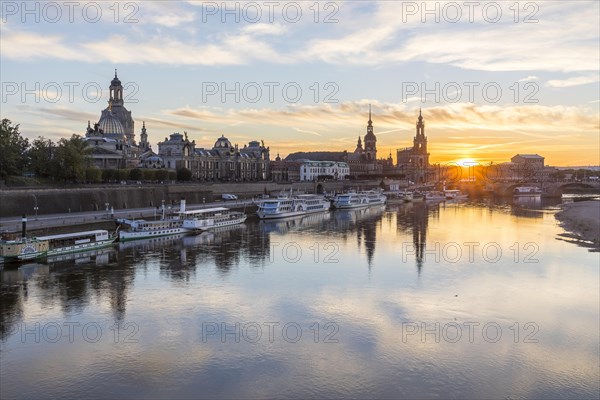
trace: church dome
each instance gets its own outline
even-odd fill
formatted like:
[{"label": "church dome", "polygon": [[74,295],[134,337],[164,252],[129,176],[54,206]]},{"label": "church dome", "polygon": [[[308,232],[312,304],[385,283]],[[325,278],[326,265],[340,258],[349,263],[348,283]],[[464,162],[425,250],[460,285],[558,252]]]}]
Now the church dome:
[{"label": "church dome", "polygon": [[222,135],[215,143],[214,146],[215,149],[230,149],[232,146],[230,141]]},{"label": "church dome", "polygon": [[113,135],[124,136],[124,129],[122,123],[110,112],[108,112],[102,116],[99,122],[99,128],[103,131],[104,135]]}]

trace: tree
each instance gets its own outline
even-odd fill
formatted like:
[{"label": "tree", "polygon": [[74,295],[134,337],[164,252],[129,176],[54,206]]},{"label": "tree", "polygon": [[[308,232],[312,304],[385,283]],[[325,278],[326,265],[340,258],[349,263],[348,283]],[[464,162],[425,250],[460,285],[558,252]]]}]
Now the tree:
[{"label": "tree", "polygon": [[135,168],[129,171],[129,179],[134,181],[138,181],[142,180],[142,173],[141,169],[137,168]]},{"label": "tree", "polygon": [[85,170],[85,178],[88,183],[98,183],[101,181],[102,175],[102,171],[99,169],[94,167],[90,167]]},{"label": "tree", "polygon": [[192,178],[192,172],[188,169],[184,167],[177,169],[176,175],[176,179],[179,181],[190,181]]},{"label": "tree", "polygon": [[102,181],[108,183],[118,178],[118,174],[117,170],[111,169],[103,169],[102,172]]},{"label": "tree", "polygon": [[168,180],[169,176],[169,171],[168,171],[165,169],[160,169],[155,171],[155,179],[159,181],[163,181]]},{"label": "tree", "polygon": [[31,146],[28,151],[29,166],[36,176],[45,177],[50,177],[55,175],[56,171],[56,167],[53,152],[56,146],[51,140],[40,136],[32,142]]},{"label": "tree", "polygon": [[75,134],[69,139],[62,138],[64,139],[59,140],[56,152],[57,178],[67,181],[83,181],[85,178],[85,171],[89,164],[89,156],[91,149],[87,146],[87,142],[80,136]]},{"label": "tree", "polygon": [[148,169],[143,169],[142,172],[143,180],[146,181],[154,181],[157,179],[156,176],[156,171],[158,170]]},{"label": "tree", "polygon": [[21,175],[26,164],[26,152],[29,144],[27,139],[22,137],[19,131],[19,124],[13,126],[11,121],[7,119],[2,119],[0,126],[0,177],[5,178],[11,175]]}]

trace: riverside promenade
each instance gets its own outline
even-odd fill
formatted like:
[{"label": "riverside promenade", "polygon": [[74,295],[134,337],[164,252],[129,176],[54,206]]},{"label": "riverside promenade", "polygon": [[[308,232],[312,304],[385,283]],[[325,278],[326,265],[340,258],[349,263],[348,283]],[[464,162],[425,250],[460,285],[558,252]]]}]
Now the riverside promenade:
[{"label": "riverside promenade", "polygon": [[[162,214],[162,208],[160,207],[151,207],[124,209],[112,209],[107,210],[50,214],[36,215],[27,215],[27,231],[36,231],[62,227],[77,226],[104,223],[121,218],[134,219],[147,218],[159,218]],[[190,204],[186,205],[186,210],[192,210],[215,207],[225,207],[235,209],[245,209],[248,211],[254,208],[254,199],[247,199],[245,200],[222,201],[200,204]],[[13,233],[20,232],[22,228],[22,216],[0,218],[0,233]],[[165,206],[165,215],[169,215],[179,211],[179,205]]]}]

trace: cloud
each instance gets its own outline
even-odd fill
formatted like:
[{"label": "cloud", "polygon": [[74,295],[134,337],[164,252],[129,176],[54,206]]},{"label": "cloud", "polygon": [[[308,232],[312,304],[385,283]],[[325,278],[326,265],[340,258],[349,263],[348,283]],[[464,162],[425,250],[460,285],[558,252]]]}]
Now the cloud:
[{"label": "cloud", "polygon": [[524,78],[518,80],[518,82],[522,82],[529,81],[539,80],[540,79],[536,76],[533,76],[531,75]]},{"label": "cloud", "polygon": [[595,75],[589,75],[572,77],[567,79],[561,80],[549,80],[545,86],[551,87],[560,88],[570,87],[592,83],[600,82],[600,75]]}]

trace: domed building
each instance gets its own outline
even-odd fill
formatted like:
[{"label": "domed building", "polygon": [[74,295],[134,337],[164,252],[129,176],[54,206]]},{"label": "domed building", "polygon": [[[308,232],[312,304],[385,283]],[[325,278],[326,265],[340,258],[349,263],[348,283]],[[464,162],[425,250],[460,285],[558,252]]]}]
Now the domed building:
[{"label": "domed building", "polygon": [[190,141],[185,131],[184,135],[174,133],[158,144],[159,154],[166,168],[173,170],[184,167],[190,170],[194,179],[208,181],[250,181],[265,180],[269,178],[270,149],[261,142],[252,141],[240,149],[237,144],[233,145],[224,135],[217,139],[211,149],[197,148],[195,141]]},{"label": "domed building", "polygon": [[109,89],[110,97],[108,101],[108,107],[102,111],[99,121],[92,126],[89,120],[85,136],[85,139],[92,148],[91,156],[95,166],[102,169],[116,169],[135,168],[141,165],[141,156],[154,155],[148,142],[145,124],[143,126],[139,145],[135,142],[134,123],[130,111],[125,108],[123,97],[123,87],[115,69],[115,75],[110,84]]}]

